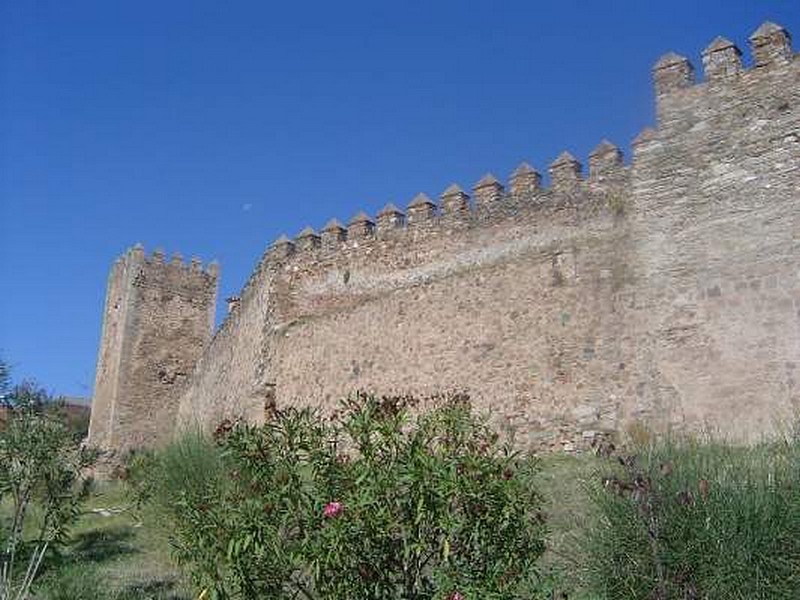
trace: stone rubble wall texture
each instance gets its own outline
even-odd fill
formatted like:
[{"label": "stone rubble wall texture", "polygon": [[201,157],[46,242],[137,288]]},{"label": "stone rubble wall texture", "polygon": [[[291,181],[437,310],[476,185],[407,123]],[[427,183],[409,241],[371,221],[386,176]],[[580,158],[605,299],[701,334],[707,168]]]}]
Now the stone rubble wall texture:
[{"label": "stone rubble wall texture", "polygon": [[[511,175],[508,189],[488,174],[474,186],[471,198],[456,185],[444,190],[438,206],[423,194],[414,199],[404,213],[389,204],[374,220],[360,212],[345,228],[333,220],[318,234],[306,228],[293,241],[282,237],[265,254],[229,314],[200,357],[189,382],[168,399],[180,427],[213,428],[221,419],[240,416],[258,422],[272,405],[305,404],[332,410],[340,398],[356,390],[422,395],[466,390],[477,405],[534,447],[569,448],[642,421],[657,429],[714,429],[740,440],[755,440],[784,423],[800,408],[796,379],[800,357],[800,59],[792,53],[788,32],[767,22],[751,38],[754,66],[744,68],[739,49],[719,37],[704,52],[705,81],[697,84],[690,61],[670,52],[654,68],[657,124],[634,139],[631,165],[626,166],[617,147],[604,141],[590,155],[587,175],[574,157],[564,152],[549,167],[549,186],[525,163]],[[149,418],[137,388],[144,372],[123,373],[126,336],[117,333],[126,316],[107,311],[99,367],[97,396],[126,397],[126,428],[141,435],[135,420]],[[104,422],[117,420],[101,402],[95,411]],[[187,354],[197,358],[198,335]],[[162,338],[150,342],[155,352]]]}]

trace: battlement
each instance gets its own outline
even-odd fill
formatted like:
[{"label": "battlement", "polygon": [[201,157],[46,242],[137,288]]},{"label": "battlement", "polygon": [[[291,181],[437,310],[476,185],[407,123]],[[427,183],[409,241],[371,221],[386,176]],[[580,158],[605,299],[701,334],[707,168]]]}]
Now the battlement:
[{"label": "battlement", "polygon": [[455,229],[492,226],[511,217],[517,219],[525,215],[538,220],[543,228],[555,213],[568,209],[597,216],[598,211],[610,210],[609,195],[624,193],[627,183],[629,166],[624,165],[622,151],[609,141],[604,140],[589,154],[589,171],[585,173],[580,162],[568,152],[562,152],[548,167],[550,186],[543,185],[540,172],[524,162],[510,174],[507,187],[489,172],[473,184],[471,197],[456,182],[447,187],[439,196],[438,204],[426,193],[419,193],[410,201],[404,211],[390,202],[373,217],[360,210],[344,226],[336,219],[330,220],[319,233],[308,225],[293,239],[284,234],[273,243],[265,258],[274,265],[298,258],[329,257],[343,251],[351,253],[360,249],[368,253],[373,245],[387,242],[417,244]]},{"label": "battlement", "polygon": [[[745,69],[742,59],[742,52],[735,43],[721,36],[716,37],[703,51],[701,59],[706,83],[729,81],[753,70],[783,67],[795,59],[791,44],[791,34],[781,26],[771,22],[764,22],[749,38],[752,57],[752,68]],[[688,58],[674,52],[668,52],[657,61],[653,68],[653,76],[657,98],[696,85],[695,69]]]},{"label": "battlement", "polygon": [[[387,204],[374,218],[359,210],[344,226],[334,218],[318,232],[307,226],[293,239],[283,235],[273,244],[266,257],[273,262],[287,261],[296,256],[328,256],[343,249],[351,250],[385,240],[396,240],[405,235],[411,243],[420,243],[421,238],[459,226],[472,227],[523,213],[538,213],[544,226],[555,210],[567,206],[577,211],[588,211],[595,215],[604,209],[617,211],[619,197],[628,193],[629,167],[623,163],[622,150],[605,139],[589,154],[588,174],[572,153],[564,151],[548,166],[549,186],[544,186],[541,173],[525,162],[512,172],[506,186],[489,172],[473,184],[471,197],[455,182],[438,195],[438,204],[423,192],[415,196],[403,211],[392,203]],[[694,68],[688,58],[672,52],[663,55],[654,66],[653,71],[660,131],[677,120],[684,128],[708,115],[715,105],[722,111],[729,109],[727,94],[765,85],[764,77],[783,78],[783,70],[795,63],[800,64],[792,50],[790,33],[781,26],[766,21],[749,37],[754,64],[747,69],[743,63],[741,49],[724,37],[716,37],[702,53],[705,81],[696,81]],[[659,131],[647,128],[631,142],[635,153],[659,137]],[[687,108],[697,114],[688,114]]]},{"label": "battlement", "polygon": [[[792,49],[790,33],[783,27],[771,22],[764,22],[748,39],[752,61],[748,68],[743,61],[743,53],[735,43],[724,37],[718,36],[702,51],[703,81],[697,81],[695,68],[689,58],[674,52],[665,53],[655,64],[652,72],[657,105],[657,114],[660,126],[670,120],[670,114],[689,104],[696,104],[699,96],[708,95],[709,105],[723,107],[730,94],[743,94],[769,84],[770,79],[783,79],[785,70],[798,62],[797,58]],[[681,113],[678,119],[685,120],[685,114]]]}]

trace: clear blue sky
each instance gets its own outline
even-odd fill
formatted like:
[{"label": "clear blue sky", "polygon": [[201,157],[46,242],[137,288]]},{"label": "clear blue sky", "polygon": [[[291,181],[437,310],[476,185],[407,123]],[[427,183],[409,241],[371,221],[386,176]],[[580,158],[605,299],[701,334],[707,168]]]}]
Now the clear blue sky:
[{"label": "clear blue sky", "polygon": [[114,258],[135,242],[222,262],[221,299],[238,291],[266,246],[283,232],[294,235],[308,224],[318,228],[333,216],[346,220],[362,208],[374,214],[389,199],[403,206],[420,190],[436,197],[451,181],[469,187],[487,170],[503,178],[524,159],[543,171],[562,149],[570,149],[581,161],[604,136],[627,149],[631,139],[654,119],[649,69],[660,54],[673,49],[699,63],[700,50],[721,33],[745,48],[747,37],[763,20],[775,20],[800,36],[800,1],[775,1],[561,2],[501,1],[294,2],[175,0],[120,2],[5,0],[0,7],[0,349],[18,379],[31,376],[56,393],[89,396],[92,391],[107,272]]}]

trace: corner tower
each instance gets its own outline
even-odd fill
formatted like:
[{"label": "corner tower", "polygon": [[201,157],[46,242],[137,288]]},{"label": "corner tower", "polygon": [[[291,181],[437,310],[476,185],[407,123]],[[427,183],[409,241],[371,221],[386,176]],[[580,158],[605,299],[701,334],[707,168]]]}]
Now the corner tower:
[{"label": "corner tower", "polygon": [[160,250],[147,257],[141,245],[136,245],[116,261],[109,276],[88,440],[92,446],[119,454],[131,449],[156,445],[171,437],[180,396],[196,363],[212,334],[218,275],[217,263],[212,263],[206,268],[195,258],[187,266],[177,253],[168,262]]}]

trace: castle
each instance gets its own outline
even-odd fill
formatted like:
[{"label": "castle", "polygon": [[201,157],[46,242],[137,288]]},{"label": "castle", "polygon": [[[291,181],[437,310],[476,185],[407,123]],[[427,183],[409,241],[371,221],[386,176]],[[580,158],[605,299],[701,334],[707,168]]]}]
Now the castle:
[{"label": "castle", "polygon": [[476,405],[516,431],[519,440],[539,448],[570,448],[641,421],[655,428],[714,429],[740,440],[755,440],[800,410],[800,60],[793,52],[788,31],[766,22],[751,35],[752,66],[744,67],[740,50],[731,41],[718,37],[703,52],[704,81],[697,83],[690,60],[670,52],[654,65],[657,125],[635,138],[629,166],[616,146],[604,141],[588,156],[588,172],[566,151],[549,166],[549,187],[535,169],[524,163],[511,174],[507,187],[488,174],[468,194],[454,184],[441,193],[439,205],[422,193],[403,211],[389,204],[374,219],[360,212],[345,227],[333,219],[319,232],[306,228],[295,239],[281,238],[267,250],[217,331],[212,333],[218,268],[133,248],[115,263],[109,281],[90,430],[90,444],[118,451],[161,443],[182,426],[212,428],[224,418],[238,417],[258,422],[272,406],[298,402],[327,408],[355,389],[426,396],[449,390],[467,391]]}]

